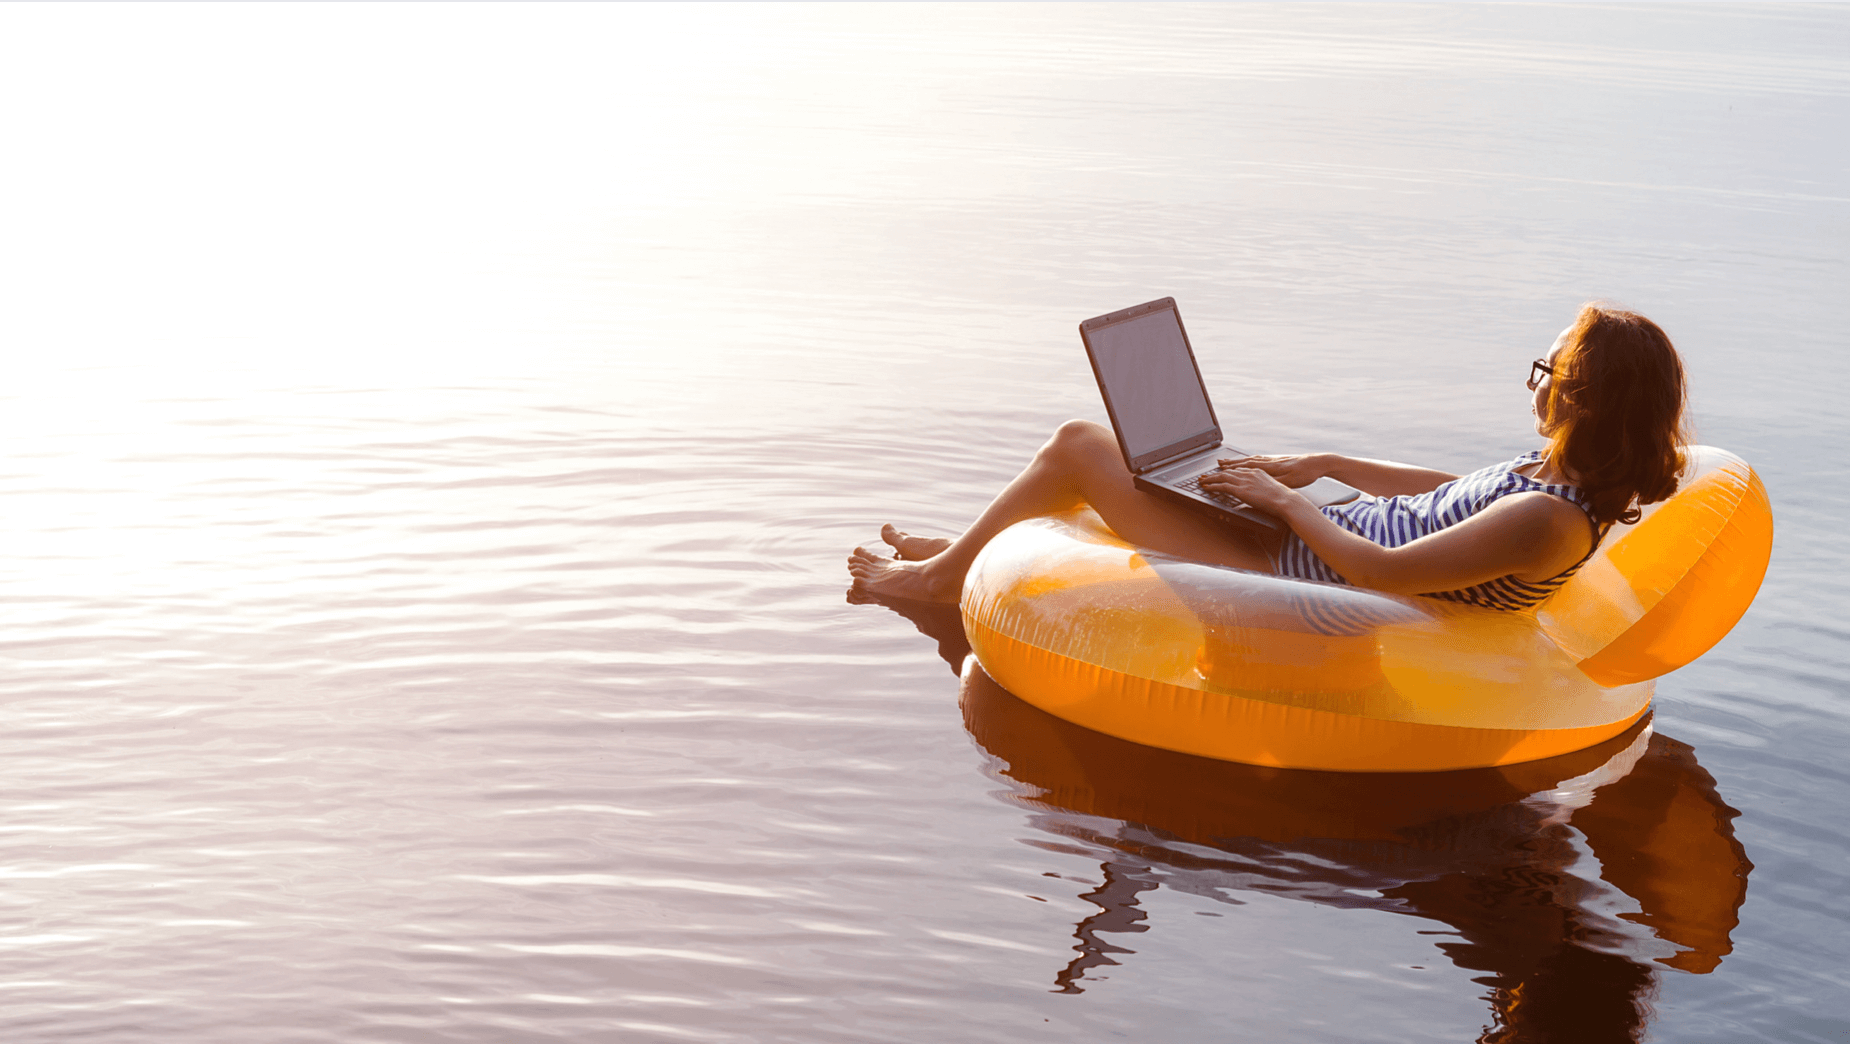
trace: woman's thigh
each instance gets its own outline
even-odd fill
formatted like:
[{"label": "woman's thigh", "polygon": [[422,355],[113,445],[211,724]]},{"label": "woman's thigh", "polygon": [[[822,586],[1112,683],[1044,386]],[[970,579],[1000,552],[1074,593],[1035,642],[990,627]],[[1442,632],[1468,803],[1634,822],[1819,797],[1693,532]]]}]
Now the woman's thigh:
[{"label": "woman's thigh", "polygon": [[1234,524],[1218,522],[1200,512],[1137,488],[1110,429],[1087,422],[1064,425],[1056,441],[1065,440],[1066,463],[1078,473],[1079,485],[1086,499],[1111,529],[1129,542],[1175,556],[1272,573],[1271,556],[1261,535]]}]

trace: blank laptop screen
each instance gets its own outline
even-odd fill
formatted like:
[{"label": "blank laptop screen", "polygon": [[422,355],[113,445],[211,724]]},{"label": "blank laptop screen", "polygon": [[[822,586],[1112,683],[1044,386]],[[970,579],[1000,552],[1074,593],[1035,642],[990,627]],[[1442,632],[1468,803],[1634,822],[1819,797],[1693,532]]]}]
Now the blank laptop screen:
[{"label": "blank laptop screen", "polygon": [[1216,422],[1174,311],[1161,309],[1144,315],[1089,331],[1087,336],[1130,460],[1214,430]]}]

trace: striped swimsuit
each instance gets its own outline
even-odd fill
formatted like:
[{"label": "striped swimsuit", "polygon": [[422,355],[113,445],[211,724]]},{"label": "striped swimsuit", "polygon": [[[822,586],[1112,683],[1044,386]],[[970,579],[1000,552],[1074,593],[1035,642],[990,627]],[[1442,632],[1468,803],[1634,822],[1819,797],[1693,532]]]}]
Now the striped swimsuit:
[{"label": "striped swimsuit", "polygon": [[[1507,463],[1495,465],[1454,480],[1424,494],[1359,500],[1322,508],[1322,513],[1344,528],[1385,547],[1397,547],[1456,524],[1484,510],[1495,500],[1513,493],[1540,491],[1564,498],[1592,516],[1589,499],[1575,486],[1545,484],[1517,473],[1518,469],[1542,460],[1544,454],[1535,450]],[[1539,604],[1577,572],[1591,555],[1591,551],[1563,573],[1537,584],[1509,575],[1463,589],[1430,593],[1429,597],[1504,610],[1523,610]],[[1346,581],[1321,559],[1293,532],[1285,537],[1277,555],[1277,573],[1282,576],[1348,585]]]}]

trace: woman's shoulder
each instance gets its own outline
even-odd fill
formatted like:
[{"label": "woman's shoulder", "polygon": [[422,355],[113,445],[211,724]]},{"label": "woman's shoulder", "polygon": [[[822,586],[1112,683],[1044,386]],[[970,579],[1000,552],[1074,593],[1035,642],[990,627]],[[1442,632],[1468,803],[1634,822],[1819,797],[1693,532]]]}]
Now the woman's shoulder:
[{"label": "woman's shoulder", "polygon": [[[1529,488],[1513,490],[1498,499],[1493,503],[1505,512],[1519,512],[1533,517],[1574,522],[1585,528],[1585,511],[1573,500],[1563,496],[1552,487],[1533,486]],[[1560,487],[1568,490],[1573,487]]]},{"label": "woman's shoulder", "polygon": [[1547,562],[1547,566],[1565,568],[1565,564],[1556,560],[1571,552],[1566,564],[1583,556],[1588,549],[1591,536],[1584,511],[1575,503],[1540,489],[1513,491],[1497,499],[1471,520],[1473,527],[1481,531],[1498,533],[1518,544],[1536,549]]}]

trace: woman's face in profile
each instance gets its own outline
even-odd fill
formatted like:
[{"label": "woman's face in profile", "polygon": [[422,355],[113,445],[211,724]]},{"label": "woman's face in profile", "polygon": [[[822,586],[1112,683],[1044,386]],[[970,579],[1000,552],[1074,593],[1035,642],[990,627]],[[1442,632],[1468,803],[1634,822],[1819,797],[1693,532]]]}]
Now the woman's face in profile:
[{"label": "woman's face in profile", "polygon": [[[1536,416],[1535,429],[1538,435],[1546,436],[1548,432],[1548,394],[1552,377],[1545,375],[1536,385],[1532,393],[1532,413]],[[1572,330],[1571,326],[1558,334],[1544,360],[1552,367],[1555,363]]]}]

